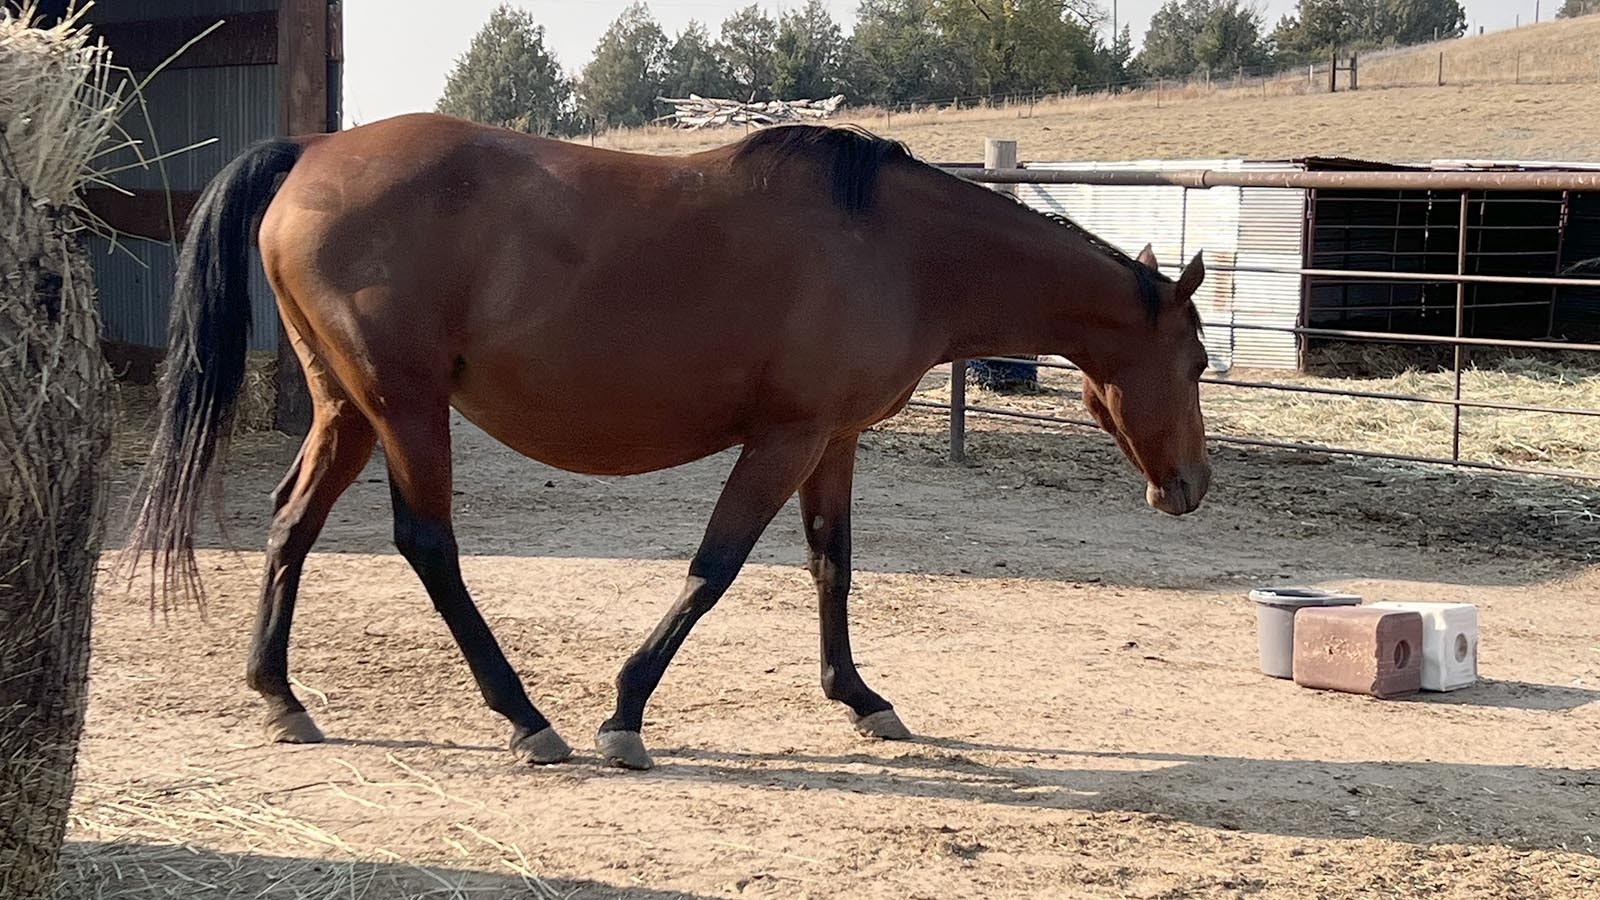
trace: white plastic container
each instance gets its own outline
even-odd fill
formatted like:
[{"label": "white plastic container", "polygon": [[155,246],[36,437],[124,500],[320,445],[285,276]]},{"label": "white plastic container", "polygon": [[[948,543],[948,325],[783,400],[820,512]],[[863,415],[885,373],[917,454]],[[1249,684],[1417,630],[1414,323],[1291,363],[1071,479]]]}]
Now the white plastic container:
[{"label": "white plastic container", "polygon": [[1473,686],[1477,680],[1479,632],[1476,606],[1469,604],[1384,601],[1370,605],[1386,609],[1417,612],[1422,616],[1424,628],[1422,678],[1422,688],[1427,691],[1446,692]]},{"label": "white plastic container", "polygon": [[1249,595],[1256,608],[1259,668],[1265,675],[1285,679],[1292,679],[1295,615],[1301,608],[1335,606],[1353,606],[1361,604],[1361,598],[1357,595],[1301,588],[1254,589]]}]

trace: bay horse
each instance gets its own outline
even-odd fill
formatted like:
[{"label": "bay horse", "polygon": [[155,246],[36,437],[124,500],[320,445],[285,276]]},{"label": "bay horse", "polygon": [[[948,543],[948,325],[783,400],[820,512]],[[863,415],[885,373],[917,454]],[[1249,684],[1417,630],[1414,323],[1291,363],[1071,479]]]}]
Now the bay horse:
[{"label": "bay horse", "polygon": [[154,446],[129,551],[150,551],[164,592],[199,589],[192,539],[208,475],[229,433],[248,348],[250,245],[255,240],[286,333],[303,368],[314,410],[310,433],[275,494],[265,573],[245,675],[268,706],[268,735],[282,742],[316,742],[323,736],[289,686],[287,646],[303,564],[331,509],[381,441],[389,474],[395,546],[413,568],[462,651],[488,706],[512,723],[511,750],[526,763],[560,762],[572,751],[531,701],[463,584],[452,522],[451,408],[518,453],[568,471],[613,477],[656,471],[741,447],[675,603],[619,672],[615,711],[600,727],[596,742],[606,763],[640,770],[653,765],[640,735],[646,703],[687,634],[727,590],[767,524],[798,490],[820,614],[822,688],[868,737],[909,738],[892,704],[866,685],[854,664],[847,627],[852,471],[859,434],[903,409],[924,374],[941,362],[986,355],[1062,353],[1083,369],[1085,404],[1147,481],[1147,503],[1172,515],[1198,507],[1211,480],[1197,382],[1207,363],[1191,298],[1205,275],[1199,255],[1175,281],[1160,274],[1149,247],[1135,260],[1081,228],[917,161],[904,146],[854,129],[794,125],[758,131],[728,147],[676,157],[639,156],[535,137],[433,114],[415,113],[332,134],[263,141],[232,160],[201,194],[180,254]]}]

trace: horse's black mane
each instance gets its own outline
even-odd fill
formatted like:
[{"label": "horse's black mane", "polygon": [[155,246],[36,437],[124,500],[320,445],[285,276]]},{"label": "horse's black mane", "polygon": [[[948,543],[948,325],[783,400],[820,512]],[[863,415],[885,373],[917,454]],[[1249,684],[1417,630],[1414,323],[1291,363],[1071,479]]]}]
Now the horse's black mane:
[{"label": "horse's black mane", "polygon": [[1596,274],[1600,274],[1600,258],[1596,258],[1578,263],[1565,270],[1564,274],[1573,275]]},{"label": "horse's black mane", "polygon": [[[902,142],[882,138],[856,126],[787,125],[757,130],[736,145],[733,159],[742,164],[761,163],[760,178],[770,174],[772,168],[788,159],[803,158],[828,164],[834,200],[849,213],[861,212],[870,206],[877,178],[884,165],[901,160],[923,166]],[[1158,285],[1172,280],[1132,257],[1062,214],[1039,211],[1022,203],[1023,207],[1066,228],[1099,252],[1135,273],[1143,305],[1153,321],[1162,306]]]},{"label": "horse's black mane", "polygon": [[765,162],[768,167],[760,170],[763,176],[775,165],[791,158],[806,158],[829,164],[834,200],[851,213],[863,211],[870,206],[874,187],[883,165],[896,160],[915,161],[907,147],[899,142],[879,137],[855,126],[786,125],[759,130],[744,139],[735,147],[734,160],[740,163]]},{"label": "horse's black mane", "polygon": [[1037,210],[1026,206],[1019,198],[1018,203],[1059,225],[1066,228],[1107,257],[1133,272],[1138,286],[1141,300],[1152,323],[1158,317],[1162,304],[1158,284],[1164,283],[1169,284],[1173,283],[1171,278],[1130,256],[1112,244],[1062,214]]}]

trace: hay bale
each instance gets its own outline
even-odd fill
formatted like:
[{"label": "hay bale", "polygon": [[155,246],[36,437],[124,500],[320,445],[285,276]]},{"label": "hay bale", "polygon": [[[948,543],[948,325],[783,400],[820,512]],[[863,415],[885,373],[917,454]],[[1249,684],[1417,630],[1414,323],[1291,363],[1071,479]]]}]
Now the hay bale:
[{"label": "hay bale", "polygon": [[0,897],[29,900],[51,894],[67,816],[85,701],[91,603],[101,534],[104,469],[110,434],[110,375],[98,345],[99,326],[78,198],[93,156],[102,148],[120,110],[108,85],[108,54],[68,21],[50,29],[28,27],[35,17],[31,3],[18,14],[0,9]]}]

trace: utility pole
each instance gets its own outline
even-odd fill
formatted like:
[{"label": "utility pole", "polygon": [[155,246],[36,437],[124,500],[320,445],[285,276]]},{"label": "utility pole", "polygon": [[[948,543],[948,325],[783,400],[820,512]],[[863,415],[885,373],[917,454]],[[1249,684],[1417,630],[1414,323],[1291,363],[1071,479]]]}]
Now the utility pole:
[{"label": "utility pole", "polygon": [[1120,34],[1118,22],[1117,0],[1112,0],[1112,24],[1111,43],[1114,44]]}]

